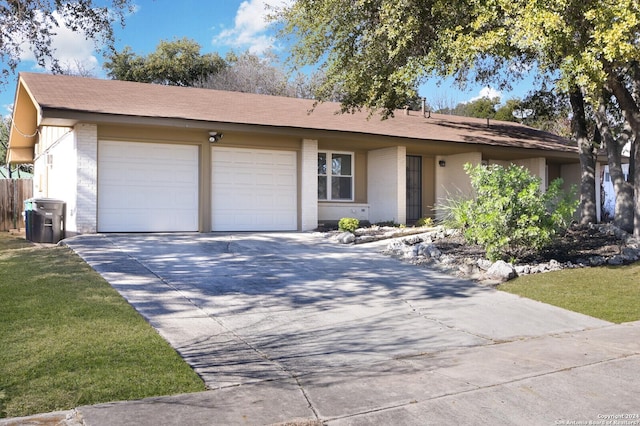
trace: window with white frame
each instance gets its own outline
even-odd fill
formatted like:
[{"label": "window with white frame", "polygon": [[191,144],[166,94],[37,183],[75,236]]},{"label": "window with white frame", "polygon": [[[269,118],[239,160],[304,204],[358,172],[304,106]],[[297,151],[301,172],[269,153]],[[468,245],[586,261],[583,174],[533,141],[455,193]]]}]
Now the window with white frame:
[{"label": "window with white frame", "polygon": [[353,201],[353,153],[335,152],[318,152],[318,199],[330,201]]}]

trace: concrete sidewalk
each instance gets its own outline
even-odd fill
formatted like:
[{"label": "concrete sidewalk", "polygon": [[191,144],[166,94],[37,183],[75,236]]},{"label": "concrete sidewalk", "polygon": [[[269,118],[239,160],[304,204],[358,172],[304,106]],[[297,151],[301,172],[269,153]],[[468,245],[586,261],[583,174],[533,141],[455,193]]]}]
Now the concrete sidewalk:
[{"label": "concrete sidewalk", "polygon": [[[633,415],[640,412],[640,323],[617,325],[490,289],[374,253],[366,248],[337,246],[306,234],[94,235],[71,239],[66,242],[131,303],[203,378],[210,392],[79,407],[76,411],[55,414],[67,425],[158,425],[267,424],[290,422],[340,424],[559,424],[563,421],[598,421],[609,415]],[[44,424],[25,419],[7,419],[0,424]]]},{"label": "concrete sidewalk", "polygon": [[270,381],[194,394],[78,408],[87,425],[161,425],[260,424],[318,420],[330,425],[376,424],[411,425],[483,424],[498,425],[553,425],[563,421],[598,421],[609,415],[640,415],[640,322],[587,331],[449,351],[388,361],[373,365],[366,370],[342,368],[320,374],[309,374],[289,380]]},{"label": "concrete sidewalk", "polygon": [[[310,374],[286,380],[266,381],[198,393],[81,407],[74,412],[58,413],[59,424],[97,426],[142,425],[255,425],[263,424],[394,425],[439,425],[462,424],[485,425],[640,424],[640,321],[590,330],[415,356],[378,363],[365,370],[342,368],[320,374]],[[2,420],[0,425],[44,425],[43,418],[36,416],[31,418]]]}]

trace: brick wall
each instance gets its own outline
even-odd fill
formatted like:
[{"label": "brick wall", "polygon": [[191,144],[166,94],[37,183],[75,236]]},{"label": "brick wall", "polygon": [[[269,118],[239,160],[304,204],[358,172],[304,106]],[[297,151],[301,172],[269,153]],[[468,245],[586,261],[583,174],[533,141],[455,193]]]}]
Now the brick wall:
[{"label": "brick wall", "polygon": [[91,124],[78,124],[75,128],[76,136],[77,158],[77,192],[78,196],[77,203],[77,231],[80,233],[93,233],[97,232],[97,125]]},{"label": "brick wall", "polygon": [[313,230],[317,228],[318,224],[317,180],[317,166],[318,144],[317,140],[303,139],[301,145],[300,174],[300,229],[303,231]]}]

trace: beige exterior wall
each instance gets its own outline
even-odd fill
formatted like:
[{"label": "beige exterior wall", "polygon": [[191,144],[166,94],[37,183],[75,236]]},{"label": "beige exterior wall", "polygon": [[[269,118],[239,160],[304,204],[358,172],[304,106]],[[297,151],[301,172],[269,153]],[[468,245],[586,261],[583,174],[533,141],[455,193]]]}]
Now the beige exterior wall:
[{"label": "beige exterior wall", "polygon": [[[315,229],[319,221],[336,221],[343,217],[354,217],[374,223],[383,221],[406,222],[406,147],[381,147],[381,140],[376,139],[351,145],[347,139],[316,139],[242,132],[225,132],[224,138],[215,146],[290,150],[298,153],[298,228],[305,231]],[[34,187],[36,195],[60,198],[67,202],[67,228],[72,233],[91,233],[97,230],[97,144],[99,139],[125,141],[199,145],[200,155],[199,230],[206,233],[211,230],[211,144],[208,140],[208,130],[112,125],[78,124],[75,128],[45,127],[41,129],[40,143],[36,147]],[[423,145],[413,144],[410,155],[422,155],[423,201],[423,215],[436,217],[434,206],[440,201],[452,196],[471,193],[470,182],[462,167],[467,163],[478,164],[483,160],[480,151],[441,156],[433,156],[423,149]],[[354,202],[317,202],[317,154],[319,150],[350,152],[354,154]],[[546,166],[546,158],[538,157],[511,161],[526,168],[542,178],[545,189],[551,177],[564,177],[566,186],[580,183],[579,164]],[[487,162],[509,166],[510,161],[490,160]],[[47,163],[47,158],[53,158],[53,165]],[[438,166],[441,160],[445,162],[445,167]]]},{"label": "beige exterior wall", "polygon": [[[472,152],[470,153],[458,154],[446,156],[436,156],[434,164],[435,170],[435,190],[436,204],[441,203],[449,198],[464,197],[469,197],[472,193],[472,188],[468,177],[464,170],[464,164],[469,163],[476,165],[482,163],[482,154],[478,152]],[[436,210],[436,218],[441,219],[441,215]],[[444,161],[444,166],[440,165],[440,161]]]},{"label": "beige exterior wall", "polygon": [[369,215],[372,223],[387,221],[391,221],[402,224],[406,223],[406,148],[402,146],[394,147],[368,151],[368,203],[370,207]]},{"label": "beige exterior wall", "polygon": [[423,157],[422,166],[422,193],[423,197],[422,202],[423,217],[428,217],[435,218],[436,191],[435,190],[435,175],[436,165],[434,157]]},{"label": "beige exterior wall", "polygon": [[518,160],[513,161],[513,164],[524,167],[529,170],[531,174],[540,178],[541,180],[540,189],[543,193],[548,186],[547,175],[546,162],[545,158],[537,157],[539,158],[533,158]]},{"label": "beige exterior wall", "polygon": [[318,219],[321,222],[336,222],[345,217],[357,218],[361,221],[369,221],[369,204],[351,203],[343,203],[323,202],[321,203],[317,203]]}]

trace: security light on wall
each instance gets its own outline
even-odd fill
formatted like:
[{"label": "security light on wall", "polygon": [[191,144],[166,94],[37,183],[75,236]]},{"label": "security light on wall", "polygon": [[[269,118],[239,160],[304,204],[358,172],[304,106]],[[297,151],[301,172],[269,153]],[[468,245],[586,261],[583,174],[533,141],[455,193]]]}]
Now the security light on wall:
[{"label": "security light on wall", "polygon": [[215,131],[211,131],[210,133],[209,131],[209,142],[211,143],[215,143],[219,142],[222,139],[223,135],[224,134]]}]

